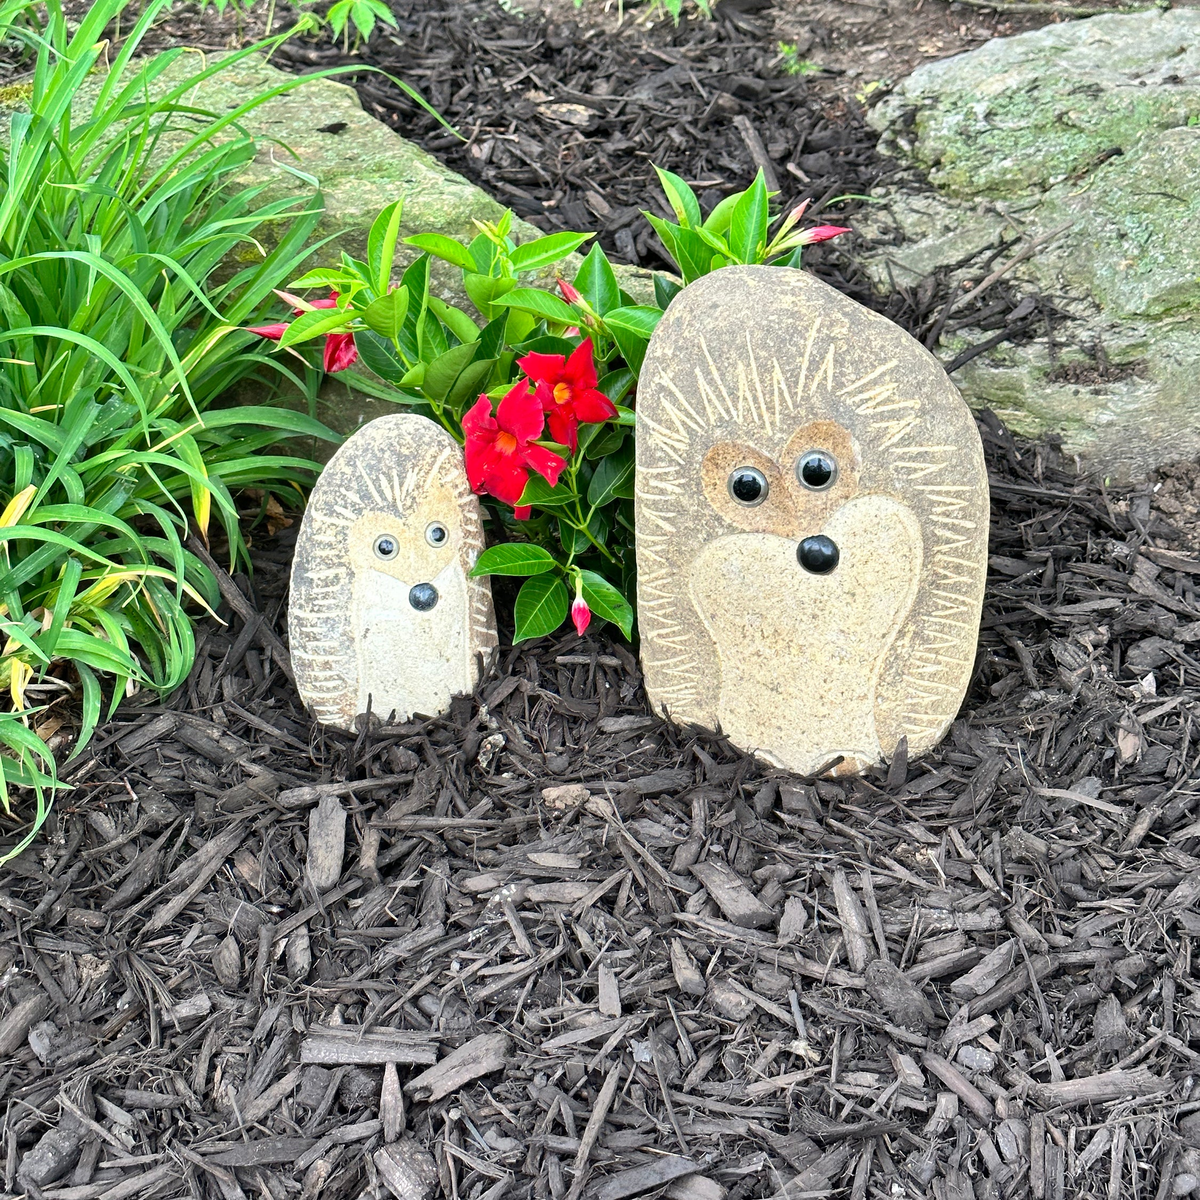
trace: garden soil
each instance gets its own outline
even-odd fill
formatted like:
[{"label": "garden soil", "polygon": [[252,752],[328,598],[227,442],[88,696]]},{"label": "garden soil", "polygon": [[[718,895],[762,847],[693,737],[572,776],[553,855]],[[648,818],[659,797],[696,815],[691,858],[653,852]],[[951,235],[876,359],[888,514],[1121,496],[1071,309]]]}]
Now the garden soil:
[{"label": "garden soil", "polygon": [[[286,578],[297,525],[267,497],[244,496],[254,576],[223,574],[220,620],[201,624],[195,671],[165,705],[134,696],[65,773],[71,784],[39,843],[0,873],[0,1094],[4,1099],[3,1194],[71,1200],[141,1197],[458,1198],[749,1200],[759,1197],[1168,1197],[1200,1184],[1200,1008],[1190,941],[1200,930],[1200,613],[1195,471],[1177,465],[1158,482],[1115,491],[1076,474],[1051,445],[1019,441],[986,413],[979,418],[993,487],[989,586],[972,689],[944,744],[918,763],[902,754],[861,780],[800,779],[762,766],[708,733],[670,728],[647,711],[634,648],[601,632],[502,649],[477,691],[440,719],[366,724],[352,736],[316,727],[298,705],[286,645]],[[650,157],[719,193],[747,183],[755,152],[733,119],[745,115],[778,175],[826,206],[885,174],[842,78],[787,77],[768,67],[777,14],[739,10],[715,22],[614,30],[607,17],[553,45],[561,15],[524,18],[466,4],[425,12],[397,6],[407,50],[386,49],[472,139],[433,149],[496,192],[503,181],[546,228],[602,226],[605,245],[654,267],[656,248],[620,210],[655,205]],[[936,278],[890,302],[889,313],[933,346],[945,322],[947,281]],[[813,257],[823,277],[866,300],[848,250]],[[994,16],[926,3],[947,38]],[[445,132],[420,128],[371,80],[361,92],[432,146]],[[538,107],[576,104],[595,128],[540,115]],[[1010,316],[1004,293],[978,300]],[[613,102],[644,87],[644,105]],[[322,65],[336,49],[306,48]]]}]

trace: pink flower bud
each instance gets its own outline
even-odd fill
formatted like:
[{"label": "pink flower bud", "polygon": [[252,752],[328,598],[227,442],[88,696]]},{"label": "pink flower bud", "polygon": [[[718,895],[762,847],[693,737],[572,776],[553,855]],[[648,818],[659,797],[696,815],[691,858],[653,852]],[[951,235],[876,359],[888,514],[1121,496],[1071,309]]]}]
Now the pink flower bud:
[{"label": "pink flower bud", "polygon": [[249,327],[247,331],[255,334],[261,337],[274,341],[279,341],[288,328],[288,324],[282,322],[269,325],[256,327]]},{"label": "pink flower bud", "polygon": [[581,294],[573,285],[565,280],[560,278],[558,281],[558,287],[564,300],[572,304],[576,303],[582,299]]},{"label": "pink flower bud", "polygon": [[852,231],[848,228],[826,225],[822,225],[803,231],[801,244],[808,245],[819,243]]},{"label": "pink flower bud", "polygon": [[577,595],[571,606],[570,615],[578,635],[582,637],[589,625],[591,618],[591,612],[586,602],[581,595]]}]

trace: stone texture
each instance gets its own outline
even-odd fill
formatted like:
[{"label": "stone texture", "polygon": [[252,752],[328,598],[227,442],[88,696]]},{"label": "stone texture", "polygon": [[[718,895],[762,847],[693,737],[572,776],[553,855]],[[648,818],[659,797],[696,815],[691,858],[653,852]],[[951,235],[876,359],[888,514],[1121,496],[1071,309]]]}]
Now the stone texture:
[{"label": "stone texture", "polygon": [[433,715],[446,711],[452,696],[471,691],[479,678],[480,658],[498,643],[488,581],[468,576],[484,544],[479,504],[467,484],[461,450],[450,436],[428,419],[412,413],[375,419],[350,438],[331,459],[312,492],[297,541],[291,579],[289,638],[298,691],[320,721],[349,730],[366,707],[383,719],[407,720],[414,713]]},{"label": "stone texture", "polygon": [[975,50],[920,67],[873,111],[873,124],[886,131],[884,147],[893,146],[929,170],[931,182],[952,195],[1016,198],[1087,173],[1099,155],[1116,148],[1130,153],[1147,134],[1186,125],[1200,110],[1200,10],[1182,9],[1113,15],[1052,25],[1011,38],[993,39]]},{"label": "stone texture", "polygon": [[[912,284],[937,268],[953,269],[971,253],[1023,235],[1012,254],[1034,239],[1049,239],[1008,277],[1019,289],[1050,296],[1071,321],[1059,325],[1053,348],[1045,337],[1019,346],[1005,345],[968,363],[954,377],[970,404],[991,407],[1014,428],[1033,437],[1056,433],[1085,466],[1119,479],[1138,477],[1166,460],[1200,452],[1200,396],[1193,387],[1200,361],[1200,133],[1194,123],[1200,116],[1200,10],[1181,10],[1095,17],[991,42],[975,51],[920,68],[870,115],[885,149],[923,170],[940,190],[897,188],[881,197],[886,203],[856,223],[862,234],[886,243],[867,251],[866,265],[880,288]],[[969,328],[942,342],[946,358],[987,335]]]},{"label": "stone texture", "polygon": [[[639,620],[646,689],[654,707],[679,722],[724,729],[734,743],[778,765],[807,774],[841,754],[840,773],[856,772],[891,754],[902,735],[914,757],[936,745],[957,712],[973,665],[986,569],[988,494],[981,444],[970,413],[934,358],[899,328],[799,270],[732,266],[699,280],[674,300],[651,340],[639,388],[636,489]],[[823,491],[803,487],[797,472],[800,457],[814,448],[833,454],[838,473]],[[821,534],[833,540],[841,557],[828,574],[808,572],[798,560],[802,541]],[[751,507],[737,501],[729,481],[749,466],[768,484],[765,498]]]}]

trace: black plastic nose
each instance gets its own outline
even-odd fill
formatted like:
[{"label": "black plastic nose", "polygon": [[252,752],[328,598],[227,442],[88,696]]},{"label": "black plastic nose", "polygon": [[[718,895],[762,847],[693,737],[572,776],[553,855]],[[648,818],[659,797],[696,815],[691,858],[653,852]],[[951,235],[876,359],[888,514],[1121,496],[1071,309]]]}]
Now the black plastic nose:
[{"label": "black plastic nose", "polygon": [[815,535],[803,539],[798,546],[797,555],[800,565],[809,572],[817,574],[828,574],[837,567],[840,557],[838,547],[832,539],[824,535]]},{"label": "black plastic nose", "polygon": [[438,602],[439,597],[436,589],[432,584],[422,583],[412,586],[409,595],[409,600],[412,607],[418,611],[425,612],[432,610]]}]

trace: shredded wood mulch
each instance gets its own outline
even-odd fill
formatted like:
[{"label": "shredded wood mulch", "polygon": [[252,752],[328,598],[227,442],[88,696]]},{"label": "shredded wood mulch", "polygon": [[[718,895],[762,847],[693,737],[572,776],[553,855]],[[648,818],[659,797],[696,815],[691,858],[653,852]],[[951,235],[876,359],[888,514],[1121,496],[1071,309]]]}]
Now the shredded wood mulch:
[{"label": "shredded wood mulch", "polygon": [[[400,29],[384,32],[352,57],[331,41],[286,43],[276,54],[277,65],[299,71],[363,61],[378,69],[351,77],[365,108],[545,230],[593,230],[613,259],[662,269],[669,263],[641,210],[671,215],[652,165],[678,172],[694,186],[705,209],[749,185],[760,166],[781,204],[808,198],[813,222],[832,221],[895,165],[874,152],[877,135],[863,123],[861,106],[816,82],[832,76],[793,74],[768,21],[723,3],[715,20],[666,21],[650,29],[588,26],[581,10],[578,23],[507,11],[492,0],[392,0]],[[382,70],[415,85],[462,137],[449,132],[378,71]]]},{"label": "shredded wood mulch", "polygon": [[169,705],[127,706],[69,772],[75,790],[59,804],[46,840],[0,875],[0,1079],[5,1194],[68,1200],[132,1197],[399,1197],[739,1200],[752,1197],[1167,1197],[1200,1183],[1200,1007],[1190,939],[1200,932],[1199,568],[1144,489],[1107,493],[1068,472],[1050,449],[1018,442],[984,416],[994,502],[990,586],[974,683],[960,718],[935,753],[852,781],[804,780],[762,766],[713,736],[667,728],[647,711],[634,656],[625,645],[574,636],[504,651],[485,681],[444,719],[365,727],[356,738],[313,726],[291,688],[282,621],[292,528],[258,542],[255,579],[224,579],[224,625],[204,628],[194,674]]},{"label": "shredded wood mulch", "polygon": [[[195,671],[168,705],[130,701],[77,762],[42,843],[0,873],[0,1073],[3,1195],[70,1200],[195,1197],[605,1200],[664,1195],[676,1200],[1076,1197],[1166,1199],[1200,1187],[1200,1009],[1190,938],[1200,931],[1200,600],[1200,473],[1178,463],[1156,485],[1112,491],[1074,475],[1052,448],[1016,440],[986,413],[980,420],[992,476],[991,578],[973,687],[944,745],[918,763],[902,755],[861,781],[802,780],[761,766],[713,736],[666,727],[649,713],[629,646],[575,636],[502,651],[477,693],[439,720],[364,727],[356,738],[313,726],[290,684],[284,613],[293,527],[255,533],[255,578],[223,578],[223,622],[202,627]],[[751,14],[650,32],[644,42],[603,31],[564,41],[539,17],[520,22],[470,1],[442,7],[428,39],[416,29],[437,1],[396,9],[406,24],[386,63],[424,86],[471,140],[439,148],[434,127],[414,130],[438,153],[548,227],[596,227],[615,256],[660,265],[635,210],[657,204],[649,157],[708,184],[707,203],[750,180],[756,155],[735,116],[758,130],[786,191],[820,200],[868,187],[883,171],[853,107],[780,73]],[[888,313],[929,345],[969,317],[987,336],[1053,322],[1047,303],[1026,304],[998,280],[967,301],[958,274],[892,296]],[[874,304],[835,244],[813,258],[821,277]],[[961,266],[979,286],[997,270],[984,258]],[[395,92],[376,102],[409,137]]]}]

